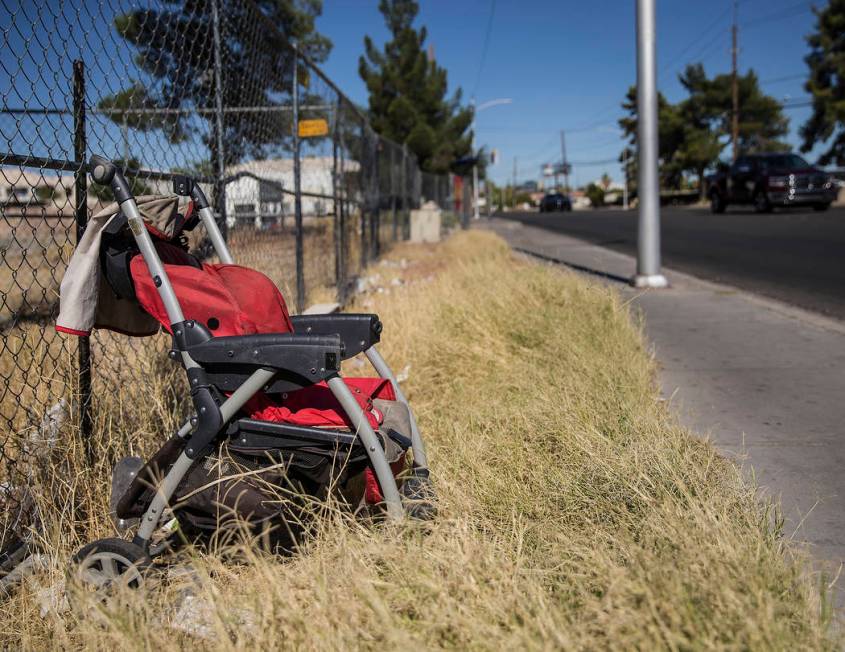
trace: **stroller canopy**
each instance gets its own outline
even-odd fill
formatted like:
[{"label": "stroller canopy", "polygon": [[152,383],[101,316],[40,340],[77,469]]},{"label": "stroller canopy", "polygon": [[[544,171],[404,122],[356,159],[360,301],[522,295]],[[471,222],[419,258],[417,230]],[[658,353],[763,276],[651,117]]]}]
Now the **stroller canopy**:
[{"label": "stroller canopy", "polygon": [[[186,318],[202,323],[216,336],[292,332],[293,328],[284,298],[271,280],[257,271],[236,265],[216,264],[202,264],[198,267],[193,264],[194,259],[177,247],[166,243],[156,246],[163,260],[169,260],[164,266]],[[138,302],[142,308],[169,331],[170,327],[165,309],[146,264],[140,255],[131,259],[130,270]]]},{"label": "stroller canopy", "polygon": [[[139,255],[117,204],[112,203],[92,217],[70,261],[60,287],[60,310],[56,326],[59,331],[80,336],[90,334],[92,328],[103,328],[134,336],[147,336],[157,332],[160,325],[169,331],[170,325],[160,298],[143,258]],[[293,331],[284,299],[272,281],[258,272],[241,266],[201,263],[187,252],[182,238],[183,230],[192,228],[195,216],[192,202],[180,209],[178,196],[151,195],[137,198],[137,205],[187,318],[203,323],[217,336]],[[125,261],[124,265],[105,264],[112,259],[116,247]]]}]

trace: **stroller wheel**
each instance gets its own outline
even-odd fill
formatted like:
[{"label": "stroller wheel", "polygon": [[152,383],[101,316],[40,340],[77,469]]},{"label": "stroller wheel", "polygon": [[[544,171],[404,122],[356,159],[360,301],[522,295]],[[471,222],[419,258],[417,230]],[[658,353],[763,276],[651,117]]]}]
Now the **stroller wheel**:
[{"label": "stroller wheel", "polygon": [[403,483],[400,491],[407,516],[417,520],[430,520],[434,518],[437,512],[435,491],[431,482],[428,469],[420,468],[413,468],[410,476]]},{"label": "stroller wheel", "polygon": [[106,592],[117,587],[140,588],[144,581],[144,573],[151,564],[151,559],[143,548],[133,543],[117,538],[108,538],[95,541],[81,548],[73,557],[71,563],[71,576],[83,586],[88,587],[98,592]]}]

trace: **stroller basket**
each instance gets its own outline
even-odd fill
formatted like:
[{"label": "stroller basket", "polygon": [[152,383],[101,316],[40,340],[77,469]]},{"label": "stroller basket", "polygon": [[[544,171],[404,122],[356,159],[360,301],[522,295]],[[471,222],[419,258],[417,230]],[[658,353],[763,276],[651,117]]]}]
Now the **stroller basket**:
[{"label": "stroller basket", "polygon": [[[262,487],[282,490],[320,500],[334,490],[350,503],[382,505],[390,518],[431,513],[426,457],[416,421],[392,371],[376,349],[383,325],[375,314],[350,314],[289,316],[284,299],[271,281],[256,271],[235,265],[202,189],[188,177],[174,178],[174,196],[134,198],[121,171],[110,161],[94,155],[89,166],[94,182],[110,185],[118,204],[91,218],[61,285],[61,309],[56,329],[81,336],[97,326],[143,337],[163,328],[173,336],[169,357],[184,368],[195,414],[147,462],[131,457],[119,463],[113,485],[113,512],[124,521],[140,519],[132,544],[117,538],[92,543],[77,554],[77,563],[86,572],[94,572],[86,560],[118,550],[124,557],[150,558],[152,537],[167,513],[198,530],[216,530],[222,512],[257,524],[285,520],[285,510]],[[183,232],[202,224],[221,263],[202,263],[188,253]],[[345,379],[340,376],[342,361],[363,352],[378,374],[374,379]],[[404,476],[397,477],[405,466],[407,450],[414,462]],[[178,212],[179,197],[191,198],[186,211]]]}]

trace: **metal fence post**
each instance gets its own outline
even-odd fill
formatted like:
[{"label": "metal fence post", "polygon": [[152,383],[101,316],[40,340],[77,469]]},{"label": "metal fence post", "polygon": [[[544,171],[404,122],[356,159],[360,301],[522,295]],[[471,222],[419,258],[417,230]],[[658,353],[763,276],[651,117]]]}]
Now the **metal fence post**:
[{"label": "metal fence post", "polygon": [[656,82],[655,25],[655,0],[637,0],[637,84],[639,171],[639,208],[637,273],[632,282],[638,287],[662,288],[667,286],[667,279],[661,274],[660,247],[660,211],[658,165],[658,110]]},{"label": "metal fence post", "polygon": [[228,227],[226,211],[226,186],[224,180],[225,176],[224,123],[222,59],[222,50],[218,0],[211,0],[212,33],[213,39],[213,67],[214,77],[215,123],[216,161],[214,161],[216,168],[214,193],[218,215],[218,225],[224,241],[228,241]]},{"label": "metal fence post", "polygon": [[408,210],[407,169],[407,146],[403,142],[402,149],[402,164],[400,181],[400,185],[402,194],[401,199],[401,205],[403,216],[403,240],[408,239],[408,233],[410,217]]},{"label": "metal fence post", "polygon": [[335,278],[337,302],[343,302],[342,269],[342,258],[343,240],[339,186],[338,161],[338,137],[339,115],[339,101],[335,102],[332,130],[332,185],[333,207],[333,239],[335,259]]},{"label": "metal fence post", "polygon": [[379,258],[380,252],[380,221],[381,203],[380,180],[380,155],[381,143],[380,139],[377,135],[373,140],[371,148],[373,155],[373,161],[372,165],[373,173],[373,177],[371,182],[372,196],[370,219],[371,259]]},{"label": "metal fence post", "polygon": [[362,272],[366,267],[368,261],[369,245],[367,241],[367,224],[366,226],[370,191],[371,172],[370,167],[371,163],[369,153],[369,141],[367,127],[366,123],[362,123],[361,134],[361,157],[363,161],[363,176],[361,185],[363,194],[360,215],[360,264]]},{"label": "metal fence post", "polygon": [[297,312],[301,314],[305,308],[304,250],[303,239],[303,223],[301,199],[300,141],[299,134],[298,50],[298,46],[294,44],[292,104],[293,122],[293,157],[295,224],[295,250],[296,266]]},{"label": "metal fence post", "polygon": [[346,156],[342,130],[338,134],[340,154],[340,182],[339,186],[341,192],[339,205],[340,215],[339,219],[340,237],[339,245],[340,259],[340,281],[341,303],[346,297],[348,246],[347,232],[348,196],[349,192],[346,174]]},{"label": "metal fence post", "polygon": [[[77,166],[74,172],[74,186],[76,234],[77,244],[82,237],[88,221],[87,200],[87,175],[85,162],[87,157],[85,100],[85,68],[82,60],[73,60],[73,86],[72,90],[74,134],[74,156]],[[92,386],[90,340],[88,336],[78,337],[78,375],[79,391],[78,414],[80,430],[88,457],[92,457],[92,444],[91,440],[93,429],[91,410]]]},{"label": "metal fence post", "polygon": [[395,169],[396,165],[395,158],[395,147],[393,143],[391,143],[390,152],[390,189],[391,205],[392,227],[392,239],[395,243],[398,239],[397,205],[395,181]]}]

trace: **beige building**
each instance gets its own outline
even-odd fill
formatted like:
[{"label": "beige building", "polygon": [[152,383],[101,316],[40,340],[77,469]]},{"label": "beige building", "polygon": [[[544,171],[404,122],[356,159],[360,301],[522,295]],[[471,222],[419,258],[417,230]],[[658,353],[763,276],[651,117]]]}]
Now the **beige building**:
[{"label": "beige building", "polygon": [[0,171],[0,206],[5,214],[13,215],[38,211],[43,214],[52,215],[66,214],[73,209],[74,187],[73,176],[69,174],[60,176],[54,173],[35,171],[31,169],[14,166],[1,166]]},{"label": "beige building", "polygon": [[[227,222],[230,228],[245,221],[252,221],[256,227],[266,226],[273,223],[279,223],[294,212],[293,191],[294,187],[293,160],[288,158],[249,162],[232,166],[226,170],[227,177],[242,176],[226,185],[226,206]],[[301,189],[303,193],[311,193],[325,197],[302,196],[301,202],[303,216],[318,217],[333,213],[332,186],[333,157],[303,157],[300,162]],[[360,169],[359,162],[352,160],[345,160],[342,171],[346,176],[355,175]]]}]

